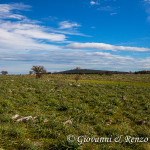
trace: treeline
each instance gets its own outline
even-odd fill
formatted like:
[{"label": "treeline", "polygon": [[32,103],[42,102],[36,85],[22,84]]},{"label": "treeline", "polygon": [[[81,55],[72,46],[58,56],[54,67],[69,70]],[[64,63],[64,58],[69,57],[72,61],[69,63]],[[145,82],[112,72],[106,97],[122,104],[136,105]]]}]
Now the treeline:
[{"label": "treeline", "polygon": [[106,75],[119,74],[129,74],[129,72],[125,72],[113,71],[109,71],[97,70],[83,69],[72,69],[74,70],[69,70],[60,72],[56,72],[53,74],[97,74],[101,75],[106,74]]},{"label": "treeline", "polygon": [[150,71],[142,70],[144,71],[140,71],[134,73],[136,74],[150,74]]},{"label": "treeline", "polygon": [[120,74],[150,74],[150,71],[146,70],[134,72],[130,72],[132,71],[128,72],[114,71],[108,71],[102,70],[98,70],[84,69],[72,69],[74,70],[70,70],[58,72],[54,72],[53,74],[95,74],[104,75],[105,73],[105,75]]},{"label": "treeline", "polygon": [[[43,67],[45,66],[33,66],[29,72],[30,75],[35,74],[36,74],[36,77],[39,78],[44,74],[94,74],[105,75],[120,74],[150,74],[150,71],[146,70],[139,71],[133,72],[130,71],[130,72],[113,71],[101,70],[84,69],[82,69],[79,67],[76,68],[71,70],[64,71],[51,73],[52,72],[47,72],[45,68]],[[1,71],[1,73],[0,71],[1,75],[7,75],[8,73],[8,71]]]}]

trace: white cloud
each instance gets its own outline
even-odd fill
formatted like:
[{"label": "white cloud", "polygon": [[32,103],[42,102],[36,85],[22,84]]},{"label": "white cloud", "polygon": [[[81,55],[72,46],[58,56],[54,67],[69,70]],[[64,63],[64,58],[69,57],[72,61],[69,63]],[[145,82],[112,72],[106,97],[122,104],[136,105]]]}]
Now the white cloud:
[{"label": "white cloud", "polygon": [[90,5],[99,5],[101,4],[97,1],[90,1]]},{"label": "white cloud", "polygon": [[49,28],[49,31],[56,33],[59,33],[67,35],[77,35],[81,36],[92,37],[90,35],[86,35],[82,33],[81,34],[78,30],[74,29],[69,29],[65,30],[54,28]]},{"label": "white cloud", "polygon": [[[29,71],[33,64],[37,64],[46,66],[49,68],[51,67],[57,70],[65,70],[67,65],[67,69],[71,69],[77,66],[81,66],[83,68],[103,69],[120,70],[131,70],[135,69],[139,67],[144,68],[148,68],[149,64],[149,58],[137,60],[129,56],[123,56],[115,55],[110,53],[98,52],[87,52],[80,49],[88,49],[111,50],[115,51],[118,50],[143,51],[149,51],[150,49],[146,48],[131,47],[117,46],[108,44],[100,43],[74,43],[64,46],[58,46],[58,42],[68,43],[67,38],[64,34],[76,35],[80,35],[85,36],[77,31],[76,28],[82,26],[77,23],[65,21],[59,23],[59,29],[47,28],[38,24],[38,21],[31,20],[27,18],[27,17],[13,11],[14,10],[25,10],[30,8],[30,6],[21,4],[0,4],[0,54],[0,66],[4,68],[10,72],[22,72]],[[11,21],[13,19],[18,19],[14,21]],[[49,44],[50,41],[53,44]]]},{"label": "white cloud", "polygon": [[125,51],[142,51],[140,52],[145,51],[150,51],[150,49],[148,48],[131,47],[119,46],[112,45],[103,43],[102,43],[74,43],[70,44],[66,46],[65,47],[65,48],[80,49],[96,49],[103,50],[107,50],[118,51],[116,50]]},{"label": "white cloud", "polygon": [[65,41],[66,37],[65,35],[61,34],[49,33],[43,32],[43,31],[39,29],[35,29],[31,30],[32,29],[24,30],[20,30],[16,29],[14,32],[21,35],[31,38],[40,39],[42,39],[55,42],[64,41]]},{"label": "white cloud", "polygon": [[105,7],[101,7],[96,10],[103,11],[112,11],[116,10],[116,8],[111,6],[103,6]]},{"label": "white cloud", "polygon": [[46,50],[50,50],[48,51],[54,50],[58,50],[59,48],[59,47],[54,45],[42,43],[35,40],[29,37],[24,36],[20,34],[13,32],[9,32],[9,31],[4,29],[0,29],[0,50],[1,54],[3,52],[12,53],[16,54],[14,53],[24,53],[28,51],[29,50],[42,50],[40,51]]},{"label": "white cloud", "polygon": [[110,15],[117,15],[117,13],[110,13]]},{"label": "white cloud", "polygon": [[150,0],[144,0],[144,2],[150,2]]},{"label": "white cloud", "polygon": [[22,52],[20,51],[24,52],[26,49],[31,50],[50,50],[59,49],[59,47],[51,44],[47,44],[40,40],[45,40],[51,42],[65,42],[66,38],[67,37],[63,34],[49,33],[45,31],[46,29],[38,25],[21,23],[17,22],[13,22],[5,21],[6,22],[1,22],[0,27],[0,51],[6,51],[11,52],[9,51],[18,52],[16,51]]},{"label": "white cloud", "polygon": [[148,22],[150,22],[150,16],[148,16],[147,19]]},{"label": "white cloud", "polygon": [[12,11],[17,10],[27,10],[32,6],[21,4],[23,3],[15,3],[13,4],[0,4],[0,18],[7,19],[5,18],[18,19],[22,19],[27,17],[17,14],[16,14]]},{"label": "white cloud", "polygon": [[[48,44],[45,42],[66,42],[66,37],[64,34],[60,34],[49,31],[49,29],[37,24],[36,25],[37,21],[31,20],[24,16],[17,13],[14,13],[13,10],[27,10],[31,7],[30,6],[19,3],[20,4],[16,3],[12,4],[0,4],[0,52],[15,53],[24,53],[31,50],[37,50],[37,51],[41,50],[42,51],[47,50],[51,51],[52,50],[56,50],[61,49],[57,46],[52,44]],[[19,19],[15,21],[8,21],[8,19]]]},{"label": "white cloud", "polygon": [[60,27],[58,28],[63,29],[71,29],[75,27],[80,27],[82,25],[77,24],[79,23],[73,22],[71,23],[67,21],[63,21],[59,23],[59,25]]},{"label": "white cloud", "polygon": [[102,56],[108,59],[115,59],[113,58],[117,59],[128,60],[133,60],[133,58],[129,56],[123,56],[115,55],[108,53],[98,52],[94,52],[96,53],[92,53],[94,54]]},{"label": "white cloud", "polygon": [[[5,68],[9,72],[13,72],[14,70],[21,73],[27,73],[34,64],[38,65],[43,65],[48,68],[49,68],[48,71],[51,71],[71,69],[76,68],[74,67],[79,66],[82,68],[109,70],[129,71],[132,70],[132,71],[141,69],[150,69],[150,58],[142,59],[135,59],[129,56],[121,56],[108,53],[100,52],[85,52],[73,51],[67,52],[59,51],[55,51],[45,54],[6,54],[0,55],[1,62]],[[13,68],[14,64],[20,67],[14,68],[13,70],[10,68]],[[5,65],[6,63],[5,62],[9,63],[11,65]]]},{"label": "white cloud", "polygon": [[148,22],[150,22],[150,0],[144,0],[144,2],[145,10],[148,16],[147,19]]},{"label": "white cloud", "polygon": [[27,17],[17,14],[13,14],[9,15],[9,18],[21,20],[21,19],[25,19]]}]

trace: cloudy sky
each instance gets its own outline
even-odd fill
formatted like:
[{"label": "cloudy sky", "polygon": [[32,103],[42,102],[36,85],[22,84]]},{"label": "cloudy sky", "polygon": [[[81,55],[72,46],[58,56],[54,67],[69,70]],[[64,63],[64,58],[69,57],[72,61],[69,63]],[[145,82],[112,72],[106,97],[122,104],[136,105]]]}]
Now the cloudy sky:
[{"label": "cloudy sky", "polygon": [[110,70],[125,71],[150,70],[150,0],[81,0],[21,0],[0,0],[0,71],[7,70],[9,74],[28,73],[33,65],[43,65],[46,69],[46,70],[51,72],[63,70],[73,69],[79,66],[79,67],[89,69]]}]

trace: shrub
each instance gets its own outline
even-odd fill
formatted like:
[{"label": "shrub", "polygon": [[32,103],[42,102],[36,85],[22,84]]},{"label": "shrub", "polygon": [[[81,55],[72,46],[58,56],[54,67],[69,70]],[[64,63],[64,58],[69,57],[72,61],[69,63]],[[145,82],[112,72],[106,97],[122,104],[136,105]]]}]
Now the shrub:
[{"label": "shrub", "polygon": [[75,80],[77,83],[80,78],[80,75],[78,73],[75,77]]}]

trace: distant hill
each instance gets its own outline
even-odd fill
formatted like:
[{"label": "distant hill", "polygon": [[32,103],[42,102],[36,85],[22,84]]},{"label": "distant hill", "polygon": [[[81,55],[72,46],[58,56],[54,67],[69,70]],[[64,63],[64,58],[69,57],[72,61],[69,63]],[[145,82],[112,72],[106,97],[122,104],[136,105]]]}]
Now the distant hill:
[{"label": "distant hill", "polygon": [[53,73],[55,74],[109,74],[107,75],[112,74],[129,74],[129,72],[124,72],[114,71],[100,70],[85,69],[75,69],[71,70],[64,71],[58,72]]}]

